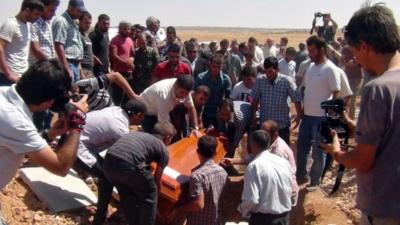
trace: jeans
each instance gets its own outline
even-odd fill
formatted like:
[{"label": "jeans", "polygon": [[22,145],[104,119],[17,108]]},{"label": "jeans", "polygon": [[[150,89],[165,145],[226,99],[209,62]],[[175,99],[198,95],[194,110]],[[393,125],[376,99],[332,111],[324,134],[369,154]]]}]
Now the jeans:
[{"label": "jeans", "polygon": [[122,208],[128,221],[129,225],[154,225],[155,221],[157,206],[157,187],[153,176],[150,170],[146,168],[139,168],[135,165],[117,157],[107,154],[104,163],[104,169],[106,177],[115,185],[118,191]]},{"label": "jeans", "polygon": [[80,73],[79,62],[77,61],[69,61],[69,66],[72,72],[72,84],[73,84],[80,80]]},{"label": "jeans", "polygon": [[286,213],[278,214],[270,214],[256,213],[252,213],[249,221],[249,225],[288,225],[289,223],[289,214],[287,211]]},{"label": "jeans", "polygon": [[312,146],[312,157],[313,161],[310,172],[311,185],[319,185],[325,164],[326,155],[323,150],[319,146],[320,135],[319,132],[321,123],[324,119],[324,117],[304,116],[301,122],[299,130],[297,148],[297,171],[296,175],[298,179],[302,179],[306,177],[307,173],[306,169],[308,156],[309,156],[310,149]]}]

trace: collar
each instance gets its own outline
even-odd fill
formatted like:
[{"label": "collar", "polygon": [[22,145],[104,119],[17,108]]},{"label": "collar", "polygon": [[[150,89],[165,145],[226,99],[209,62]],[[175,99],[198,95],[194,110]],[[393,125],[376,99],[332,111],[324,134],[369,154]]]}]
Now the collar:
[{"label": "collar", "polygon": [[[221,71],[220,70],[218,78],[216,79],[218,80],[219,77],[219,81],[220,79],[222,82],[223,78],[223,72]],[[207,75],[209,76],[210,80],[214,80],[212,79],[213,77],[210,70],[209,69]]]},{"label": "collar", "polygon": [[254,160],[262,156],[263,155],[267,154],[271,154],[270,151],[270,149],[266,149],[264,150],[257,155],[255,156]]},{"label": "collar", "polygon": [[75,22],[66,10],[62,15],[68,22],[68,23],[76,25],[78,24],[76,23]]},{"label": "collar", "polygon": [[211,158],[207,160],[201,165],[204,166],[208,166],[214,164],[214,162],[213,158]]},{"label": "collar", "polygon": [[29,118],[32,119],[32,113],[24,101],[19,95],[17,92],[15,87],[16,87],[14,83],[6,92],[6,98],[14,105],[15,105],[18,110],[24,114]]},{"label": "collar", "polygon": [[278,83],[282,78],[282,74],[278,72],[277,76],[274,81],[270,82],[272,81],[268,80],[268,77],[267,79],[269,83],[274,84]]}]

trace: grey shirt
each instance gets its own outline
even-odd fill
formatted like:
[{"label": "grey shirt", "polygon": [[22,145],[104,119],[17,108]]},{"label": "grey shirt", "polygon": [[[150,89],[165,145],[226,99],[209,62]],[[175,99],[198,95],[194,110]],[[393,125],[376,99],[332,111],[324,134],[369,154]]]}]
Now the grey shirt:
[{"label": "grey shirt", "polygon": [[168,164],[169,159],[168,152],[165,146],[161,140],[157,138],[150,134],[142,132],[132,132],[127,134],[122,137],[111,147],[107,153],[108,154],[118,158],[122,159],[133,166],[137,168],[142,169],[148,167],[152,162],[156,162],[159,166],[164,167]]},{"label": "grey shirt", "polygon": [[357,179],[358,190],[357,199],[357,206],[361,211],[367,215],[378,217],[387,217],[400,218],[400,152],[399,148],[400,144],[400,70],[386,71],[383,75],[370,82],[365,86],[362,94],[359,117],[356,132],[356,143],[374,146],[377,148],[374,165],[371,170],[365,173],[357,172]]}]

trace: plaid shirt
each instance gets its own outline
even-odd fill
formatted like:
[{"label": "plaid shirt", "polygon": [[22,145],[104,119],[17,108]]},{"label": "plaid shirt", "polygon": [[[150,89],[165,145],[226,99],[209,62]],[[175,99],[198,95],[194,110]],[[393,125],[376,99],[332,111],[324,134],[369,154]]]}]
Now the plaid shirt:
[{"label": "plaid shirt", "polygon": [[65,55],[67,59],[80,60],[83,58],[83,44],[79,30],[78,25],[70,16],[66,11],[61,16],[55,19],[52,25],[52,30],[54,41],[55,42],[63,44],[65,49]]},{"label": "plaid shirt", "polygon": [[[49,59],[54,58],[56,58],[53,39],[52,34],[52,30],[51,25],[49,21],[46,21],[41,18],[40,17],[37,21],[32,24],[31,25],[31,42],[35,42],[39,43],[40,48]],[[37,60],[34,55],[30,51],[29,60],[29,64],[34,64]]]},{"label": "plaid shirt", "polygon": [[214,163],[215,162],[211,159],[207,161],[193,172],[190,178],[189,185],[190,195],[194,198],[204,194],[204,207],[201,211],[194,213],[190,213],[187,218],[187,225],[220,225],[219,216],[219,209],[218,205],[220,196],[223,188],[227,180],[227,174],[224,169],[220,166]]},{"label": "plaid shirt", "polygon": [[293,102],[300,102],[301,100],[300,96],[296,91],[296,86],[291,79],[287,76],[279,73],[274,81],[269,81],[265,75],[258,77],[252,89],[250,96],[255,100],[259,100],[260,106],[260,124],[267,120],[273,120],[278,123],[280,129],[290,126],[290,107],[287,100],[289,96]]}]

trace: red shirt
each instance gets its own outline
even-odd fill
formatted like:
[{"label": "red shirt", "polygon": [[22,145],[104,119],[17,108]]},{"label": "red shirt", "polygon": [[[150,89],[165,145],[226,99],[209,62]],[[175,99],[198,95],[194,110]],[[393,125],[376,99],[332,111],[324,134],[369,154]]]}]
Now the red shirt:
[{"label": "red shirt", "polygon": [[158,64],[155,68],[153,72],[153,76],[160,80],[171,78],[177,78],[179,75],[192,74],[191,69],[187,64],[181,61],[178,64],[174,69],[169,65],[168,60]]},{"label": "red shirt", "polygon": [[[121,58],[125,60],[129,59],[129,58],[133,57],[133,54],[134,44],[131,38],[129,37],[123,37],[125,36],[119,34],[112,39],[110,43],[110,52],[111,54],[113,48],[117,48],[117,55]],[[111,69],[117,72],[125,72],[132,71],[132,68],[131,68],[124,63],[122,63],[110,57],[111,59]]]}]

